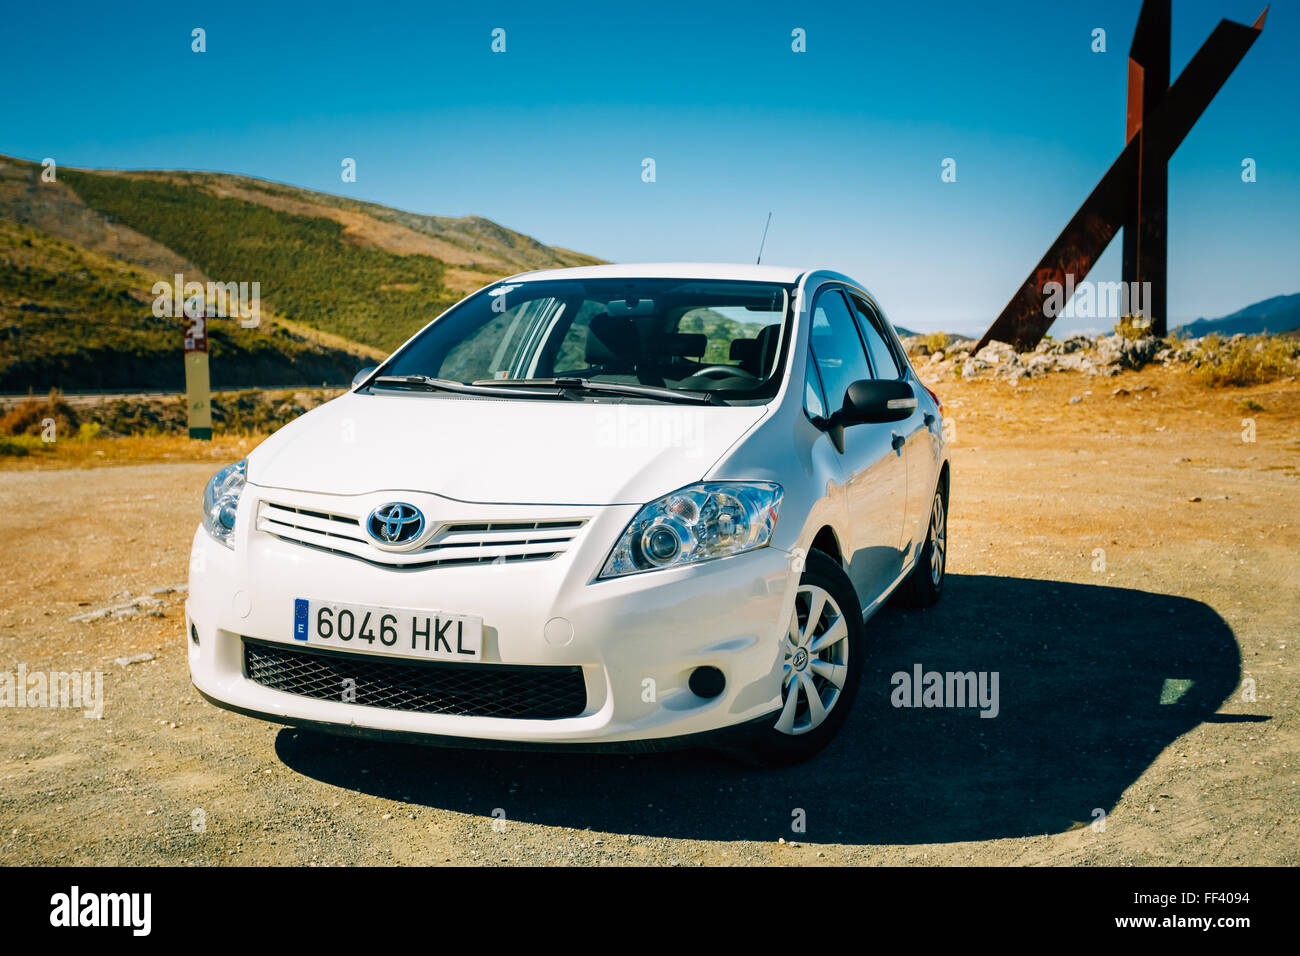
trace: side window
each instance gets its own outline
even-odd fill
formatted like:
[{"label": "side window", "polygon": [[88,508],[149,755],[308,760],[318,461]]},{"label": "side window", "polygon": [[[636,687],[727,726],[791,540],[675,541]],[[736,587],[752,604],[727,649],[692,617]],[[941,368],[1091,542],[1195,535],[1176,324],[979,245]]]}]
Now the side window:
[{"label": "side window", "polygon": [[889,347],[879,324],[881,320],[874,310],[866,303],[851,293],[849,297],[853,303],[859,318],[862,332],[871,356],[872,363],[878,379],[897,379],[902,376],[898,361]]},{"label": "side window", "polygon": [[828,418],[825,401],[813,356],[810,351],[807,361],[806,380],[804,398],[804,408],[810,418]]},{"label": "side window", "polygon": [[832,289],[821,294],[816,301],[812,318],[810,343],[813,357],[820,375],[826,401],[832,412],[841,408],[849,385],[854,381],[870,378],[871,374],[855,322],[840,291]]}]

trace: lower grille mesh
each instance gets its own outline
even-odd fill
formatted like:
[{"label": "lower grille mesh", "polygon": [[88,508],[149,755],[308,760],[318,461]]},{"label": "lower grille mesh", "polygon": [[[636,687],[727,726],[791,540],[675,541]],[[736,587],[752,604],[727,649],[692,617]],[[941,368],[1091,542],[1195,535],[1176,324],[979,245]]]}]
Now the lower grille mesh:
[{"label": "lower grille mesh", "polygon": [[452,715],[528,719],[555,719],[579,716],[587,705],[585,684],[580,667],[476,665],[384,659],[369,655],[343,654],[245,639],[243,645],[245,675],[252,681],[277,690],[319,700],[343,701],[394,710]]}]

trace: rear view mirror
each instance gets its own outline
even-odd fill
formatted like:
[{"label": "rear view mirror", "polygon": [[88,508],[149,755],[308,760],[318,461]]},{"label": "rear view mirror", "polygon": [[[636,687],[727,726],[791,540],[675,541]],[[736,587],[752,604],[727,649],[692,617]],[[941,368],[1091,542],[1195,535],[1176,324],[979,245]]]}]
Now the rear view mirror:
[{"label": "rear view mirror", "polygon": [[628,299],[611,300],[606,305],[608,314],[612,316],[646,316],[655,314],[655,300],[647,298],[626,298]]},{"label": "rear view mirror", "polygon": [[847,425],[862,423],[883,423],[903,420],[911,416],[917,407],[917,399],[911,385],[907,381],[865,379],[854,382],[848,387],[842,408],[835,416],[838,424]]}]

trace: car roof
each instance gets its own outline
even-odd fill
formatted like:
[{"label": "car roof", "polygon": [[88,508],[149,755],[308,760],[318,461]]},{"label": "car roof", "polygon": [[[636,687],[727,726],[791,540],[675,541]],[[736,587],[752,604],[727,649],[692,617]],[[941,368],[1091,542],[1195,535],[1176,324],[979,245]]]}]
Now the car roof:
[{"label": "car roof", "polygon": [[504,281],[532,281],[566,279],[579,280],[609,278],[715,279],[794,284],[811,270],[789,267],[747,264],[678,262],[664,263],[610,264],[535,271],[517,274]]}]

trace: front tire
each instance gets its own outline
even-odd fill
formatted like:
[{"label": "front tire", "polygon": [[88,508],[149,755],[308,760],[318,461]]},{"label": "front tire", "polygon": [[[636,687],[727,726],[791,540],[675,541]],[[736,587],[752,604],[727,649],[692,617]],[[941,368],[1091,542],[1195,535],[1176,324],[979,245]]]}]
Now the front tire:
[{"label": "front tire", "polygon": [[827,745],[847,719],[860,681],[865,647],[864,626],[859,603],[850,580],[838,562],[822,552],[809,552],[799,584],[791,620],[783,641],[782,706],[736,756],[759,766],[785,766],[807,760]]}]

